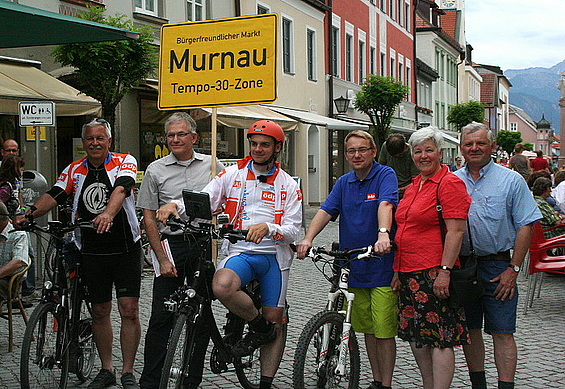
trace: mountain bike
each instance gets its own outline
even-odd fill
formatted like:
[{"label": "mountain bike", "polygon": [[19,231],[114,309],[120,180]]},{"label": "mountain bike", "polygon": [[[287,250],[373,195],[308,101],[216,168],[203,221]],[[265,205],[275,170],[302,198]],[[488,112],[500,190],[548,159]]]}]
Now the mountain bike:
[{"label": "mountain bike", "polygon": [[[214,299],[211,283],[215,269],[211,257],[206,254],[212,239],[221,238],[227,239],[234,243],[245,238],[246,231],[234,230],[232,226],[227,224],[216,230],[213,224],[201,223],[196,227],[190,222],[175,219],[166,224],[172,229],[179,228],[192,237],[191,242],[199,242],[200,250],[197,268],[185,282],[165,303],[165,309],[177,313],[176,323],[170,336],[160,384],[161,389],[172,387],[177,388],[186,387],[189,371],[189,366],[193,352],[197,326],[205,326],[210,329],[210,336],[214,346],[210,356],[210,367],[212,372],[217,374],[229,371],[228,365],[233,364],[238,380],[245,389],[259,389],[260,371],[259,350],[255,350],[251,355],[244,357],[234,357],[231,352],[231,347],[246,335],[248,329],[245,320],[230,312],[227,313],[223,337],[213,314],[212,303]],[[261,307],[258,283],[252,282],[245,290],[251,297],[257,309]],[[286,341],[288,315],[286,310],[284,316],[284,322],[281,328]]]},{"label": "mountain bike", "polygon": [[293,364],[293,387],[297,389],[310,388],[339,388],[358,389],[360,374],[360,355],[358,342],[355,333],[351,327],[351,314],[353,302],[355,295],[348,291],[348,282],[350,270],[350,264],[351,260],[368,259],[373,258],[372,246],[351,250],[339,250],[339,244],[333,242],[332,250],[328,251],[322,247],[314,247],[310,249],[308,256],[313,261],[317,268],[331,284],[326,308],[312,317],[304,327],[298,341]]},{"label": "mountain bike", "polygon": [[87,292],[80,275],[80,256],[65,255],[65,235],[77,228],[93,228],[92,222],[78,222],[66,225],[58,221],[50,221],[47,227],[38,226],[31,218],[21,229],[39,234],[47,234],[54,243],[55,253],[51,258],[53,262],[51,278],[45,281],[41,300],[33,312],[26,327],[22,344],[20,371],[21,389],[52,388],[66,388],[69,372],[74,373],[80,382],[87,381],[92,371],[96,356],[96,351],[92,333],[92,317],[91,304],[86,300]]}]

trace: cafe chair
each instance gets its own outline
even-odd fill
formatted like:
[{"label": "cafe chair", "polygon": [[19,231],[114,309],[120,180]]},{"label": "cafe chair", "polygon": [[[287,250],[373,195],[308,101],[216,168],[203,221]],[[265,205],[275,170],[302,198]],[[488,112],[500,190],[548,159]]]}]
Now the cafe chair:
[{"label": "cafe chair", "polygon": [[544,231],[538,221],[533,227],[531,242],[530,241],[528,272],[529,273],[527,290],[524,308],[524,314],[527,314],[527,309],[532,307],[536,289],[538,290],[538,298],[540,297],[543,278],[544,273],[556,273],[565,274],[565,256],[552,256],[548,254],[548,250],[559,249],[565,249],[565,235],[547,239],[544,235]]},{"label": "cafe chair", "polygon": [[30,265],[27,266],[11,276],[8,285],[8,296],[5,300],[0,297],[0,318],[6,319],[8,321],[9,331],[9,344],[8,351],[12,352],[14,343],[13,340],[13,315],[22,315],[25,324],[27,325],[28,319],[21,298],[21,287],[24,276]]}]

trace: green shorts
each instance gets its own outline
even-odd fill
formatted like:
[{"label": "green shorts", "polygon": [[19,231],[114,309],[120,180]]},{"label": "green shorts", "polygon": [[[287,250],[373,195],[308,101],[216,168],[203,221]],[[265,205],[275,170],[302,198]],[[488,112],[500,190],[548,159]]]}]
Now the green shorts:
[{"label": "green shorts", "polygon": [[397,297],[392,291],[392,287],[374,287],[372,288],[349,288],[349,291],[355,294],[351,318],[353,328],[356,332],[372,334],[377,338],[391,338],[397,336],[398,322]]}]

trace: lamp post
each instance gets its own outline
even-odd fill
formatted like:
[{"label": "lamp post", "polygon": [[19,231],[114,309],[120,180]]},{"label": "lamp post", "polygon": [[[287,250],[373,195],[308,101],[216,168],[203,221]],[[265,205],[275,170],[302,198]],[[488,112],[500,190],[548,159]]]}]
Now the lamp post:
[{"label": "lamp post", "polygon": [[340,114],[344,114],[347,112],[349,105],[350,100],[341,96],[339,97],[334,99],[334,103],[337,111]]}]

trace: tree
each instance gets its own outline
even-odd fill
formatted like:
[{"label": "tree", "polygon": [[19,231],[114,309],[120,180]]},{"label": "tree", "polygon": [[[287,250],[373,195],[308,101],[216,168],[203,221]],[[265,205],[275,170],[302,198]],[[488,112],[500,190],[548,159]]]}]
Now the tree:
[{"label": "tree", "polygon": [[73,80],[77,89],[101,102],[104,117],[114,128],[115,118],[115,109],[127,92],[154,73],[157,68],[158,60],[157,52],[152,44],[154,36],[148,28],[134,26],[131,20],[125,20],[125,15],[118,14],[106,17],[103,14],[103,9],[96,7],[88,7],[86,11],[77,13],[77,17],[87,20],[105,24],[139,33],[139,38],[135,40],[112,41],[108,42],[67,44],[57,46],[51,54],[62,65],[76,68]]},{"label": "tree", "polygon": [[521,133],[513,131],[500,130],[496,138],[496,141],[499,146],[510,155],[514,149],[516,144],[522,141]]},{"label": "tree", "polygon": [[478,101],[469,101],[469,102],[458,104],[452,106],[448,115],[447,118],[448,123],[453,124],[458,132],[462,127],[474,121],[476,122],[483,123],[484,121],[484,104]]},{"label": "tree", "polygon": [[525,150],[530,151],[534,150],[533,149],[533,144],[528,142],[527,142],[523,144]]},{"label": "tree", "polygon": [[355,108],[369,116],[374,128],[374,133],[373,135],[378,146],[380,146],[388,134],[393,116],[397,107],[406,96],[410,88],[392,77],[373,74],[368,74],[362,86],[361,90],[357,92],[354,104]]}]

